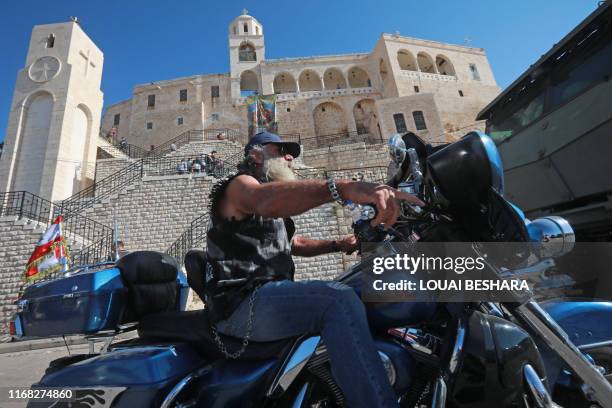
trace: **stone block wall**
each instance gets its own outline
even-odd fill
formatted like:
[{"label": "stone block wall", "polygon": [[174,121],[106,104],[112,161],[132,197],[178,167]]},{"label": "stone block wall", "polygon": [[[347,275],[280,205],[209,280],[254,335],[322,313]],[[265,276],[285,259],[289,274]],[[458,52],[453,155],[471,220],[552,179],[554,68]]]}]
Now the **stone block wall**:
[{"label": "stone block wall", "polygon": [[103,179],[124,168],[134,162],[134,159],[124,158],[113,158],[111,159],[99,159],[96,161],[95,182],[98,182]]},{"label": "stone block wall", "polygon": [[85,212],[86,216],[106,225],[113,225],[116,218],[119,232],[119,237],[125,244],[127,250],[152,250],[164,252],[190,225],[191,221],[202,213],[207,205],[207,198],[214,179],[203,175],[174,175],[168,176],[144,177],[142,181],[135,184],[133,189],[120,194],[109,202],[90,209]]},{"label": "stone block wall", "polygon": [[0,220],[0,335],[8,334],[8,323],[13,314],[16,312],[16,307],[13,303],[17,300],[18,292],[22,284],[22,278],[27,261],[32,253],[37,243],[41,237],[41,231],[28,228],[27,226],[22,225],[21,220],[17,222],[11,216]]},{"label": "stone block wall", "polygon": [[305,149],[303,156],[303,162],[308,166],[323,168],[327,168],[328,170],[349,169],[360,167],[387,166],[390,161],[386,144],[367,145],[363,142],[353,144],[328,147],[317,149]]}]

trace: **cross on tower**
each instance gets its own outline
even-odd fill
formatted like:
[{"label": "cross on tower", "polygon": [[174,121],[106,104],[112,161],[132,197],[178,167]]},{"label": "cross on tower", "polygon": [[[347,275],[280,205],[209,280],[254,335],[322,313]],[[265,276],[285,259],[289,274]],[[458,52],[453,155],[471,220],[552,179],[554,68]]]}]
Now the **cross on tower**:
[{"label": "cross on tower", "polygon": [[243,15],[248,15],[248,11],[245,7],[242,12]]},{"label": "cross on tower", "polygon": [[90,50],[87,50],[87,52],[81,51],[79,53],[85,60],[85,69],[84,74],[87,78],[88,73],[88,69],[91,64],[92,68],[95,68],[95,63],[91,61],[90,54]]}]

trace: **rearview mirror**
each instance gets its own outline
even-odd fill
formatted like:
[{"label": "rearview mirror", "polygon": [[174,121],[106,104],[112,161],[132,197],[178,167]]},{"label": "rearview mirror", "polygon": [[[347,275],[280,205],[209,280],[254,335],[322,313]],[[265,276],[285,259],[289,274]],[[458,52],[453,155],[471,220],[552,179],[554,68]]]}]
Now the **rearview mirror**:
[{"label": "rearview mirror", "polygon": [[389,153],[394,163],[398,166],[402,164],[406,156],[406,147],[405,143],[402,138],[399,134],[395,134],[389,139],[388,143]]}]

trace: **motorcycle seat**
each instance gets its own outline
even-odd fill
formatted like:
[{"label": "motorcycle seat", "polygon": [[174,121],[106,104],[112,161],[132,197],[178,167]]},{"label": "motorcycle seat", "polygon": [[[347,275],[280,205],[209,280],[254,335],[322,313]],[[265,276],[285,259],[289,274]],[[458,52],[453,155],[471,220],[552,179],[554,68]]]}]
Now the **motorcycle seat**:
[{"label": "motorcycle seat", "polygon": [[[168,311],[144,316],[140,321],[138,327],[139,338],[157,340],[166,342],[170,341],[185,342],[189,344],[209,359],[215,360],[224,358],[215,341],[210,325],[206,310],[195,310],[191,311]],[[248,360],[267,359],[284,355],[294,342],[296,338],[291,338],[272,342],[249,342],[244,352],[239,359]],[[242,347],[242,339],[235,338],[228,336],[220,335],[223,343],[231,354]]]}]

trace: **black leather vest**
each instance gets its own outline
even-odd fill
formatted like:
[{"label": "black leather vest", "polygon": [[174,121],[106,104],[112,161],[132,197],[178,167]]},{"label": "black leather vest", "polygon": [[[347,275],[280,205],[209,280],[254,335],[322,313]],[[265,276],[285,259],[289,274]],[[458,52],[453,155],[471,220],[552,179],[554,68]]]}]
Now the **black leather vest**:
[{"label": "black leather vest", "polygon": [[291,239],[295,230],[292,219],[272,219],[254,215],[243,220],[226,220],[219,217],[217,211],[218,204],[234,175],[222,180],[214,186],[210,195],[211,205],[210,209],[211,223],[207,235],[207,258],[210,266],[207,270],[206,283],[206,302],[210,317],[213,322],[227,318],[256,286],[267,281],[293,279],[295,268],[291,255]]}]

